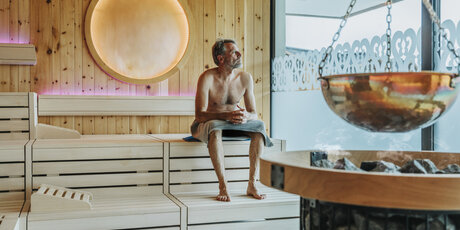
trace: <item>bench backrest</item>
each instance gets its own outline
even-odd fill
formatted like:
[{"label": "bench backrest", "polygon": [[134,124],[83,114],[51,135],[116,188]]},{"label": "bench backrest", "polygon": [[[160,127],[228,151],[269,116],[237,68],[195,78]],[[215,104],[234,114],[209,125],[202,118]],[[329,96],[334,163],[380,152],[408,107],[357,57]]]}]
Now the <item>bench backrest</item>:
[{"label": "bench backrest", "polygon": [[26,92],[22,93],[0,93],[0,140],[22,140],[35,139],[36,135],[35,128],[38,120],[37,115],[37,98],[35,93],[29,93]]},{"label": "bench backrest", "polygon": [[[194,142],[188,142],[177,140],[169,143],[169,188],[171,193],[208,191],[216,189],[218,185],[218,181],[210,158],[206,144]],[[225,158],[226,176],[231,188],[233,184],[240,184],[247,185],[249,173],[249,141],[224,141],[224,150]],[[273,140],[274,146],[270,148],[265,148],[264,153],[277,152],[282,151],[284,142],[280,140]]]},{"label": "bench backrest", "polygon": [[0,202],[8,201],[20,200],[24,200],[25,184],[25,152],[28,140],[16,140],[8,141],[2,140],[0,143]]},{"label": "bench backrest", "polygon": [[37,189],[42,184],[47,184],[74,189],[87,190],[99,188],[107,189],[110,188],[118,188],[147,187],[152,188],[160,193],[163,189],[163,143],[157,141],[146,135],[136,135],[102,136],[94,135],[96,136],[82,136],[82,139],[57,140],[36,140],[33,146],[33,189]]}]

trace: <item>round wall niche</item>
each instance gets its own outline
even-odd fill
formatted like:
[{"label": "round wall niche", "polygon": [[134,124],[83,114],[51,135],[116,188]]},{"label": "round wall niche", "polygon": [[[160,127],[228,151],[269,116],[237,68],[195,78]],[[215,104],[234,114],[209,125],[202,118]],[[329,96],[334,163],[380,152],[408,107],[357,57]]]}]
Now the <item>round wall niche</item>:
[{"label": "round wall niche", "polygon": [[85,31],[86,43],[93,58],[102,70],[112,77],[128,83],[139,84],[146,84],[158,82],[166,79],[178,71],[180,66],[183,65],[190,52],[190,21],[187,16],[187,8],[182,5],[179,0],[92,0],[87,10],[85,22]]}]

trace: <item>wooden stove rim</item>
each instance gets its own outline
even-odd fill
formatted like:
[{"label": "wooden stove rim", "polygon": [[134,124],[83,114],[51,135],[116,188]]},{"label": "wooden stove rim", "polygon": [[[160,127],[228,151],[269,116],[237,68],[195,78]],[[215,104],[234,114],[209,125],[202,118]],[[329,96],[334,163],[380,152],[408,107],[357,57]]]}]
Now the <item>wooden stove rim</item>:
[{"label": "wooden stove rim", "polygon": [[[283,152],[268,154],[261,157],[260,164],[260,179],[263,184],[273,187],[271,181],[271,175],[272,165],[283,166],[284,172],[283,191],[300,195],[301,196],[307,198],[336,203],[384,208],[421,210],[454,211],[460,210],[460,174],[430,174],[426,175],[416,174],[394,174],[380,173],[354,172],[330,169],[318,168],[307,166],[300,166],[296,160],[294,163],[279,162],[271,158],[274,156],[285,154],[290,152]],[[311,152],[309,151],[299,151],[290,153],[305,154]],[[386,185],[386,187],[381,187],[378,185]]]}]

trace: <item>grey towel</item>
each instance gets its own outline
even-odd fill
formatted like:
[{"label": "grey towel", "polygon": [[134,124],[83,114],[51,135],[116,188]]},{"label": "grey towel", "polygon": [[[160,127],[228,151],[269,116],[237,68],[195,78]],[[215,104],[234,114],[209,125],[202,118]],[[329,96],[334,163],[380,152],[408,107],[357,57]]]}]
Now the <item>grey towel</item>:
[{"label": "grey towel", "polygon": [[243,139],[248,137],[244,135],[244,132],[256,132],[260,133],[264,136],[264,140],[265,146],[269,147],[273,146],[273,144],[268,136],[265,131],[264,122],[259,120],[250,120],[243,124],[233,124],[227,121],[219,120],[211,120],[206,122],[201,123],[194,121],[191,127],[191,132],[193,137],[205,143],[208,143],[209,134],[215,130],[223,130],[223,136],[229,136],[234,140],[236,136],[243,136]]}]

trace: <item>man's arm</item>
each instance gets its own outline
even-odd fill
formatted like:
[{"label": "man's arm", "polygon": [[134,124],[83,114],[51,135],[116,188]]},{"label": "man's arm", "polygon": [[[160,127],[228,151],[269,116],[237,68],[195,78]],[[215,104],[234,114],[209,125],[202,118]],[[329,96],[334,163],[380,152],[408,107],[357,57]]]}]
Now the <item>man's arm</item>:
[{"label": "man's arm", "polygon": [[246,73],[247,76],[244,79],[244,83],[246,87],[246,89],[244,95],[244,99],[246,110],[245,112],[244,110],[245,115],[244,115],[247,120],[257,120],[258,116],[256,110],[256,105],[254,93],[253,91],[254,87],[253,79],[251,75],[252,74]]},{"label": "man's arm", "polygon": [[209,91],[211,86],[211,82],[205,72],[199,77],[196,94],[195,103],[195,117],[198,122],[205,122],[211,120],[232,120],[232,112],[208,112],[207,109],[209,97]]}]

